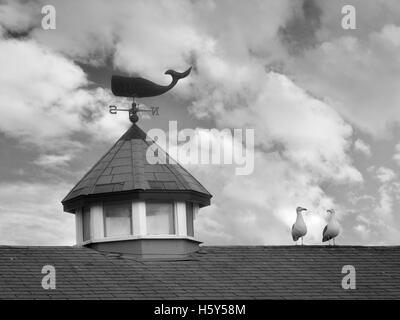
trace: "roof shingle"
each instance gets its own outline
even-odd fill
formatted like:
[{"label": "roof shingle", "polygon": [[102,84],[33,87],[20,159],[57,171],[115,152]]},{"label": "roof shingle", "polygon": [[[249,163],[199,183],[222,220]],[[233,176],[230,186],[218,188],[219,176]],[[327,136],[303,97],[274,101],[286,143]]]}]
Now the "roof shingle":
[{"label": "roof shingle", "polygon": [[[146,135],[139,127],[133,124],[130,128],[116,143],[89,171],[76,185],[63,200],[63,204],[81,196],[93,195],[94,194],[127,191],[143,190],[172,191],[192,191],[197,192],[211,198],[209,193],[195,178],[152,141]],[[166,160],[166,164],[149,164],[146,158],[146,153],[149,147],[154,148],[156,145],[158,152],[162,152]]]},{"label": "roof shingle", "polygon": [[[138,260],[133,257],[101,253],[88,248],[70,247],[13,247],[1,246],[0,251],[0,299],[26,298],[31,299],[151,299],[163,298],[180,299],[329,299],[400,299],[400,247],[366,247],[344,246],[329,247],[319,246],[251,246],[203,247],[198,251],[181,260]],[[44,290],[41,286],[42,275],[41,268],[48,263],[56,268],[56,290]],[[341,274],[343,265],[353,265],[356,270],[356,290],[343,290],[341,283],[345,274]]]}]

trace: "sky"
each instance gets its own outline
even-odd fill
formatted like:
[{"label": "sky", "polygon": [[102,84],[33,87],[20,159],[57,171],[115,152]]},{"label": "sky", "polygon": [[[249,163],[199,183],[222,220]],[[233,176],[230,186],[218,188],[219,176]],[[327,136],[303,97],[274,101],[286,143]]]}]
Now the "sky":
[{"label": "sky", "polygon": [[[70,245],[75,243],[74,215],[62,211],[61,200],[75,184],[131,125],[126,114],[110,115],[108,109],[109,104],[128,105],[128,101],[113,96],[110,90],[111,74],[145,77],[166,85],[171,79],[163,73],[169,69],[184,71],[189,66],[193,67],[191,74],[166,95],[140,100],[147,105],[160,107],[160,116],[142,118],[138,124],[146,131],[156,127],[168,131],[168,121],[177,121],[179,130],[193,128],[197,136],[208,135],[208,139],[218,139],[206,129],[255,129],[254,170],[250,175],[236,175],[234,165],[210,165],[192,164],[185,166],[213,195],[210,206],[201,209],[195,223],[196,236],[207,245],[279,245],[292,244],[290,229],[296,218],[295,208],[300,205],[309,209],[305,217],[308,229],[304,244],[321,244],[322,232],[327,220],[326,209],[335,208],[342,231],[335,243],[350,245],[400,245],[400,239],[400,125],[400,2],[395,0],[305,0],[233,1],[227,0],[121,1],[92,0],[76,1],[0,1],[0,245]],[[56,8],[56,30],[43,30],[41,7],[49,4]],[[343,29],[342,24],[342,6],[352,4],[356,11],[356,29]]]}]

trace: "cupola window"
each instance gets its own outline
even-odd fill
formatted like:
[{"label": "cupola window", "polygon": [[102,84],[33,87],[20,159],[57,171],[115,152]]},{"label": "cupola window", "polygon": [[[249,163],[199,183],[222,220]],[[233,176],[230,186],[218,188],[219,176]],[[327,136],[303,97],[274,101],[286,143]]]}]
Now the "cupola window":
[{"label": "cupola window", "polygon": [[175,234],[174,217],[174,207],[172,202],[147,202],[146,205],[146,215],[147,233],[150,235],[163,235]]},{"label": "cupola window", "polygon": [[187,231],[187,235],[193,237],[194,235],[194,224],[193,207],[193,203],[191,202],[186,202],[186,217]]},{"label": "cupola window", "polygon": [[82,211],[82,221],[83,237],[83,241],[87,241],[90,240],[90,207],[84,207]]},{"label": "cupola window", "polygon": [[130,201],[125,203],[115,203],[105,204],[103,209],[104,215],[105,237],[111,237],[127,235],[132,235],[132,206]]}]

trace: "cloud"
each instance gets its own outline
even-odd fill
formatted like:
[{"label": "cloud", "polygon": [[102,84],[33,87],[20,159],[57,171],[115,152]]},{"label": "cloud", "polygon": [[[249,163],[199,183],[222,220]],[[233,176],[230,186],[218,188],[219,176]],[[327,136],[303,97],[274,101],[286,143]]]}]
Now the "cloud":
[{"label": "cloud", "polygon": [[254,128],[256,133],[255,144],[267,150],[279,147],[283,155],[292,161],[302,170],[312,170],[316,177],[322,180],[332,178],[338,181],[362,181],[362,175],[351,164],[351,160],[347,154],[350,144],[348,139],[352,136],[352,129],[330,106],[310,96],[285,76],[277,73],[264,73],[248,68],[242,78],[246,79],[256,76],[259,83],[252,90],[244,86],[239,89],[240,85],[224,88],[222,84],[215,82],[212,93],[200,95],[192,107],[193,113],[203,115],[210,114],[220,127]]},{"label": "cloud", "polygon": [[362,130],[377,137],[387,136],[393,126],[400,124],[400,114],[397,107],[400,100],[400,94],[396,86],[397,80],[400,76],[399,59],[400,42],[396,40],[400,35],[400,27],[392,24],[387,24],[378,31],[373,31],[363,40],[351,35],[346,35],[328,40],[306,51],[303,56],[293,58],[291,68],[294,72],[296,81],[301,85],[326,101],[352,123]]},{"label": "cloud", "polygon": [[11,135],[20,135],[31,141],[39,140],[47,136],[57,136],[71,129],[76,129],[80,122],[77,113],[65,112],[65,105],[57,105],[61,99],[67,100],[67,96],[73,94],[72,100],[78,98],[74,90],[78,87],[87,83],[84,73],[76,66],[62,57],[40,48],[36,43],[31,41],[1,40],[0,45],[0,60],[2,72],[0,76],[0,85],[1,106],[3,110],[7,110],[1,118],[0,126],[3,131]]},{"label": "cloud", "polygon": [[321,17],[322,11],[317,2],[313,0],[305,0],[296,3],[294,6],[292,15],[285,25],[279,29],[279,33],[278,34],[282,41],[288,48],[289,52],[293,54],[300,54],[305,49],[316,44],[316,34],[321,25]]},{"label": "cloud", "polygon": [[[290,235],[290,228],[296,218],[295,207],[302,204],[311,210],[311,214],[305,217],[309,231],[305,239],[307,243],[320,243],[320,233],[324,224],[323,218],[317,213],[331,206],[334,201],[317,185],[312,180],[312,176],[308,174],[300,174],[295,166],[281,157],[277,152],[266,154],[256,150],[255,157],[255,171],[249,176],[236,176],[231,166],[214,166],[208,165],[188,166],[189,170],[202,181],[207,182],[205,185],[212,194],[218,194],[213,199],[211,206],[201,209],[196,223],[196,235],[208,244],[271,244],[275,243],[288,244],[292,242]],[[271,183],[278,180],[280,183]],[[214,176],[210,181],[209,176]]]},{"label": "cloud", "polygon": [[[90,0],[78,3],[71,3],[55,0],[45,3],[54,5],[57,11],[57,29],[49,32],[38,27],[31,30],[30,36],[42,46],[52,49],[74,60],[100,66],[111,60],[115,67],[125,72],[136,73],[161,81],[165,81],[162,72],[169,68],[183,69],[189,64],[196,65],[197,59],[221,54],[239,63],[250,54],[267,61],[272,61],[285,54],[275,35],[290,15],[292,5],[290,1],[273,1],[269,2],[249,1],[232,5],[230,1],[220,1],[216,2],[211,0],[190,2],[182,0],[174,1],[114,1],[116,2]],[[26,12],[25,18],[33,23],[37,18]],[[16,9],[8,14],[17,16]],[[35,7],[40,8],[39,2]],[[238,21],[247,21],[239,24]]]},{"label": "cloud", "polygon": [[386,217],[390,216],[392,214],[393,206],[393,198],[391,192],[392,192],[391,187],[390,185],[383,185],[379,188],[379,192],[380,198],[378,206],[375,208],[375,212],[380,215]]},{"label": "cloud", "polygon": [[350,4],[349,2],[342,0],[337,1],[317,1],[317,3],[323,13],[320,17],[320,27],[317,32],[317,38],[319,42],[324,42],[336,38],[351,34],[362,40],[368,39],[369,35],[372,33],[380,30],[389,23],[396,25],[400,25],[400,5],[398,1],[394,0],[354,0],[350,2],[355,7],[356,11],[356,30],[347,30],[342,28],[341,21],[344,15],[341,12],[341,8],[345,5]]},{"label": "cloud", "polygon": [[375,209],[375,213],[380,216],[381,219],[385,219],[387,223],[391,222],[392,218],[393,211],[395,198],[399,191],[399,183],[395,180],[398,176],[392,169],[385,167],[379,167],[375,172],[376,178],[381,184],[378,191],[380,197],[379,202]]},{"label": "cloud", "polygon": [[397,144],[395,147],[395,153],[393,157],[393,158],[398,165],[400,165],[400,144]]},{"label": "cloud", "polygon": [[6,183],[2,182],[0,185],[0,243],[11,245],[63,245],[67,244],[71,245],[75,242],[74,237],[75,233],[73,219],[73,215],[63,213],[60,201],[70,186],[64,183],[56,184],[49,184],[21,182],[14,182]]},{"label": "cloud", "polygon": [[[129,73],[137,73],[164,82],[169,78],[161,74],[167,67],[180,70],[190,64],[194,66],[193,73],[197,72],[197,63],[208,64],[207,75],[200,75],[205,79],[217,76],[219,68],[232,67],[237,70],[237,64],[253,55],[260,57],[274,53],[267,61],[281,54],[280,47],[275,35],[288,16],[289,1],[282,1],[266,4],[255,1],[250,4],[230,5],[229,1],[216,3],[212,1],[193,2],[181,1],[170,2],[144,1],[110,3],[106,1],[87,1],[80,3],[67,3],[63,1],[49,1],[57,10],[57,30],[42,30],[37,22],[39,18],[32,12],[40,12],[42,2],[36,2],[20,11],[21,2],[9,3],[3,6],[3,12],[7,12],[9,18],[1,23],[7,30],[15,31],[17,27],[11,23],[21,15],[26,23],[20,25],[19,30],[28,32],[28,36],[18,41],[2,39],[2,62],[14,70],[25,70],[19,73],[14,71],[15,81],[4,87],[4,92],[15,92],[6,103],[24,105],[34,104],[27,110],[18,107],[23,111],[28,111],[27,117],[38,119],[27,124],[22,120],[18,130],[14,130],[14,124],[6,126],[5,121],[15,123],[15,119],[5,119],[1,129],[9,134],[15,131],[24,131],[24,137],[41,141],[43,134],[60,136],[66,132],[86,131],[106,125],[107,129],[112,126],[100,112],[100,104],[104,107],[111,98],[105,90],[89,90],[84,87],[89,84],[84,73],[71,60],[99,65],[112,61],[115,67]],[[197,85],[189,79],[173,91],[191,98],[189,87]],[[21,82],[15,83],[22,77],[38,86],[21,95]],[[96,117],[88,124],[86,114]],[[248,23],[238,25],[236,21],[245,19]],[[223,19],[228,12],[231,19]],[[253,31],[255,27],[260,31],[256,35]],[[21,59],[24,54],[32,59]],[[266,19],[268,24],[259,24]],[[122,123],[114,121],[116,127]],[[36,100],[30,97],[36,93]],[[52,63],[55,68],[47,68]],[[242,75],[239,69],[236,76]],[[58,108],[48,107],[57,104]],[[97,14],[92,15],[94,7]],[[203,23],[206,18],[209,24]],[[50,118],[55,121],[45,121]],[[229,60],[228,65],[223,62]]]},{"label": "cloud", "polygon": [[371,149],[370,145],[363,141],[364,140],[358,139],[354,142],[354,150],[360,153],[366,155],[364,156],[370,157],[371,155]]},{"label": "cloud", "polygon": [[40,12],[41,12],[40,8],[39,3],[32,1],[27,2],[17,1],[6,1],[8,0],[0,2],[0,19],[2,27],[6,30],[14,34],[25,33],[31,29],[40,25],[41,17]]},{"label": "cloud", "polygon": [[[354,167],[348,154],[351,143],[352,130],[330,106],[310,96],[285,76],[277,73],[259,73],[257,75],[258,82],[257,91],[234,85],[226,87],[215,79],[211,93],[198,96],[192,107],[192,112],[201,116],[208,115],[214,119],[221,130],[225,128],[254,128],[256,137],[255,161],[254,172],[247,176],[236,176],[230,166],[195,166],[189,167],[212,192],[219,195],[213,199],[213,206],[202,209],[197,224],[199,235],[206,241],[221,243],[290,243],[290,228],[295,218],[295,208],[299,205],[309,208],[312,213],[305,218],[309,227],[307,243],[320,243],[321,231],[326,222],[318,213],[332,207],[340,207],[335,200],[321,188],[322,182],[353,185],[363,182],[362,174]],[[250,66],[243,71],[243,79],[251,78],[259,70]],[[218,74],[218,80],[224,83],[229,72]],[[341,211],[339,218],[347,213]],[[198,64],[199,71],[204,66]]]},{"label": "cloud", "polygon": [[34,161],[35,164],[49,168],[49,167],[53,167],[66,166],[68,162],[72,159],[71,155],[61,155],[47,154],[43,154],[39,156],[39,158]]},{"label": "cloud", "polygon": [[398,209],[398,202],[400,198],[400,184],[397,180],[398,176],[392,169],[382,166],[377,168],[372,166],[367,169],[379,183],[375,195],[362,195],[358,200],[368,200],[368,205],[359,206],[353,222],[354,230],[361,238],[361,240],[369,244],[397,244],[400,240],[400,236],[398,232],[399,218],[395,213]]},{"label": "cloud", "polygon": [[392,181],[397,176],[395,172],[392,169],[384,167],[378,167],[380,168],[376,169],[376,178],[382,183],[386,183]]},{"label": "cloud", "polygon": [[[198,2],[176,1],[137,1],[133,2],[119,1],[112,4],[107,1],[89,0],[81,3],[70,3],[63,1],[49,1],[57,8],[57,29],[50,32],[41,29],[36,21],[40,20],[33,12],[38,12],[42,3],[37,2],[25,7],[16,1],[2,7],[8,18],[1,23],[7,28],[13,30],[17,28],[11,21],[26,21],[18,28],[31,30],[29,36],[43,46],[60,53],[73,60],[98,65],[113,61],[114,66],[127,73],[138,73],[166,83],[166,78],[161,74],[167,68],[183,69],[191,63],[205,80],[200,90],[221,73],[232,73],[227,85],[246,83],[238,79],[250,64],[255,63],[268,69],[282,69],[294,76],[296,82],[327,102],[358,127],[375,135],[385,135],[390,128],[400,121],[396,107],[399,97],[395,85],[399,73],[398,52],[399,18],[400,6],[394,1],[355,1],[360,32],[344,32],[340,25],[342,3],[337,1],[331,2],[317,2],[309,0],[298,3],[288,1],[250,2],[232,5],[227,1],[204,1]],[[188,87],[199,85],[192,77],[173,92],[183,94]],[[290,51],[294,47],[301,48],[301,53]],[[91,14],[95,7],[96,14]]]},{"label": "cloud", "polygon": [[371,235],[371,229],[369,229],[366,225],[362,224],[358,224],[354,227],[355,233],[356,231],[363,240],[368,240]]},{"label": "cloud", "polygon": [[[112,97],[111,93],[101,88],[93,89],[88,88],[88,82],[84,73],[76,64],[51,50],[42,48],[33,40],[0,39],[0,67],[2,71],[0,75],[0,105],[3,112],[0,122],[0,130],[10,136],[15,137],[26,143],[34,145],[44,152],[64,152],[72,154],[83,147],[79,139],[72,137],[78,134],[88,134],[97,140],[114,139],[121,131],[121,125],[122,121],[120,116],[110,121],[103,110],[108,105],[118,100]],[[97,135],[99,127],[103,129],[112,129],[109,135]]]}]

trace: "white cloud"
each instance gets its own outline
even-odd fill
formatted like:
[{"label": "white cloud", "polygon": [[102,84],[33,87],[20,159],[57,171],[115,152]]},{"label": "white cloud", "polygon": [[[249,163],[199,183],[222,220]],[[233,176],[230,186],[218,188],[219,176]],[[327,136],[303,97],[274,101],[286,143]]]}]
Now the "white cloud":
[{"label": "white cloud", "polygon": [[[368,24],[361,18],[362,31],[351,36],[344,33],[338,22],[341,17],[337,2],[317,4],[322,8],[321,29],[317,30],[318,45],[305,52],[304,57],[295,57],[292,64],[288,63],[288,56],[277,37],[277,32],[299,8],[289,1],[249,2],[232,5],[227,1],[203,1],[199,2],[175,1],[120,1],[116,3],[89,0],[81,3],[71,3],[63,1],[50,1],[57,9],[57,29],[51,32],[36,28],[30,35],[41,44],[74,59],[95,64],[102,63],[112,54],[115,66],[125,71],[136,72],[160,81],[169,81],[161,73],[170,67],[180,69],[195,61],[201,67],[200,76],[204,78],[200,91],[212,80],[217,80],[222,76],[227,82],[226,86],[243,85],[250,90],[257,85],[256,78],[241,78],[252,63],[262,66],[280,63],[303,85],[325,99],[343,115],[364,130],[376,134],[384,134],[389,126],[400,121],[396,106],[399,100],[395,84],[400,72],[398,55],[399,45],[397,40],[400,28],[396,26],[396,14],[400,9],[396,2],[384,5],[369,1],[364,5],[359,4],[357,10],[365,13],[375,22]],[[27,21],[20,26],[33,25],[37,17],[33,14],[39,5],[31,5],[22,10],[17,2],[2,7],[8,18],[2,23],[9,28],[17,28],[7,20]],[[182,93],[189,86],[198,86],[200,80],[193,76],[173,91]],[[388,22],[382,17],[390,17]],[[246,80],[252,80],[248,86]],[[92,14],[94,7],[97,14]]]},{"label": "white cloud", "polygon": [[376,169],[376,178],[382,183],[386,183],[392,181],[397,176],[395,172],[392,169],[384,167],[378,167],[380,168]]},{"label": "white cloud", "polygon": [[392,189],[390,185],[384,184],[379,188],[379,192],[380,198],[378,206],[375,208],[375,212],[382,217],[390,217],[392,213],[393,207],[393,200]]},{"label": "white cloud", "polygon": [[396,86],[400,75],[400,60],[399,56],[400,44],[397,40],[400,35],[400,27],[388,24],[378,31],[372,31],[364,40],[348,34],[340,37],[327,40],[305,52],[303,56],[297,58],[293,58],[291,67],[294,71],[296,79],[299,83],[315,94],[322,97],[359,128],[378,137],[386,136],[393,126],[400,123],[400,114],[397,109],[400,101],[400,93]]},{"label": "white cloud", "polygon": [[73,215],[62,212],[62,206],[60,202],[70,187],[69,185],[63,183],[59,184],[50,184],[19,182],[11,182],[9,183],[0,183],[0,243],[12,245],[54,245],[67,244],[72,245],[75,241],[75,235]]},{"label": "white cloud", "polygon": [[368,144],[364,141],[360,139],[357,139],[354,143],[354,150],[358,152],[363,154],[368,157],[371,156],[371,148],[369,144]]},{"label": "white cloud", "polygon": [[70,161],[72,157],[71,155],[65,155],[45,154],[41,154],[38,159],[34,160],[34,163],[40,166],[49,167],[56,167],[63,166],[67,165],[68,161]]},{"label": "white cloud", "polygon": [[[222,55],[224,59],[234,61],[238,64],[253,54],[259,57],[262,64],[286,55],[276,36],[278,30],[290,16],[292,3],[288,0],[267,2],[249,1],[233,5],[228,1],[211,1],[189,2],[184,0],[172,1],[113,1],[115,2],[92,0],[77,3],[54,0],[47,3],[55,6],[57,11],[57,29],[50,32],[35,27],[31,35],[39,44],[61,53],[72,59],[96,65],[104,63],[107,58],[112,57],[114,66],[126,72],[137,73],[159,81],[168,81],[162,73],[168,68],[175,68],[181,70],[198,59],[206,61],[214,61]],[[174,91],[184,91],[182,87],[189,87],[188,80]],[[24,19],[33,20],[37,18],[27,12]],[[15,8],[10,14],[17,16]],[[238,21],[247,21],[239,24]]]},{"label": "white cloud", "polygon": [[[25,142],[33,144],[44,152],[64,152],[71,155],[82,147],[81,142],[71,137],[76,133],[89,134],[99,140],[116,138],[126,124],[121,126],[122,120],[120,116],[112,119],[103,111],[105,107],[117,99],[113,98],[110,92],[100,88],[91,90],[86,88],[88,83],[85,74],[77,65],[51,50],[41,48],[35,41],[10,40],[0,39],[0,67],[2,71],[0,75],[0,106],[3,111],[0,121],[0,130],[10,136],[18,138]],[[99,135],[99,126],[103,129],[116,129],[105,135]]]},{"label": "white cloud", "polygon": [[362,224],[357,224],[354,228],[354,229],[360,236],[363,240],[366,240],[370,237],[371,231],[366,225]]},{"label": "white cloud", "polygon": [[381,30],[386,25],[389,23],[396,25],[400,25],[400,3],[396,0],[352,0],[351,3],[356,9],[356,25],[357,29],[350,31],[342,28],[341,23],[343,16],[340,9],[346,4],[350,4],[350,2],[340,1],[315,1],[321,8],[323,13],[320,17],[321,21],[320,29],[317,30],[317,37],[319,41],[325,41],[340,37],[344,35],[352,34],[363,40],[367,39],[371,33]]},{"label": "white cloud", "polygon": [[393,158],[398,165],[400,165],[400,144],[397,144],[395,147],[395,153],[393,157]]},{"label": "white cloud", "polygon": [[278,153],[274,152],[266,154],[256,150],[255,159],[255,172],[248,176],[235,176],[232,166],[214,166],[208,165],[188,166],[189,170],[202,181],[208,182],[204,184],[212,194],[218,194],[212,200],[213,205],[202,209],[196,222],[196,234],[208,244],[216,243],[225,244],[267,244],[280,243],[287,244],[291,243],[290,228],[296,217],[295,207],[299,205],[307,207],[311,213],[305,216],[309,231],[305,239],[306,243],[320,243],[320,233],[323,228],[325,221],[318,213],[333,205],[333,200],[327,195],[313,182],[310,174],[299,172],[296,166],[282,158]]},{"label": "white cloud", "polygon": [[400,240],[400,236],[398,232],[399,220],[395,213],[398,207],[396,203],[400,197],[400,184],[397,180],[397,174],[391,169],[383,166],[379,167],[372,166],[367,169],[380,184],[376,187],[377,190],[374,196],[365,195],[359,199],[368,199],[368,205],[361,206],[354,222],[354,229],[364,242],[371,244],[397,244]]},{"label": "white cloud", "polygon": [[375,200],[376,199],[372,196],[367,194],[359,195],[353,192],[350,192],[348,195],[348,200],[354,205],[361,203],[361,202],[368,203],[372,202],[372,204]]},{"label": "white cloud", "polygon": [[2,25],[8,30],[15,32],[23,32],[29,29],[40,25],[41,17],[41,8],[37,2],[32,1],[28,2],[10,1],[5,1],[0,4],[0,20]]},{"label": "white cloud", "polygon": [[195,114],[210,114],[220,127],[255,128],[255,144],[266,150],[280,148],[283,156],[288,158],[302,170],[309,170],[313,172],[316,179],[328,179],[332,178],[338,181],[362,181],[362,177],[359,171],[352,166],[351,160],[347,154],[350,144],[349,139],[352,133],[351,127],[328,105],[309,96],[285,76],[271,72],[266,74],[255,69],[249,68],[242,78],[246,79],[257,76],[257,86],[249,91],[245,86],[240,89],[233,85],[231,89],[220,87],[221,83],[214,83],[214,87],[210,94],[202,94],[193,105],[192,110]]},{"label": "white cloud", "polygon": [[[230,166],[194,166],[189,168],[203,180],[212,193],[217,193],[218,197],[213,198],[214,206],[202,209],[197,225],[201,237],[207,241],[222,243],[291,243],[290,228],[295,219],[295,208],[300,204],[310,209],[311,214],[305,217],[310,230],[306,238],[307,243],[320,243],[322,230],[326,222],[320,213],[331,207],[340,207],[330,195],[325,193],[320,185],[324,180],[336,184],[357,184],[363,181],[362,175],[353,165],[348,154],[352,130],[330,106],[308,95],[285,76],[274,73],[266,74],[261,72],[257,75],[259,91],[253,90],[241,89],[234,85],[232,91],[216,82],[211,93],[199,96],[191,109],[195,114],[210,115],[217,123],[220,128],[254,128],[256,137],[255,172],[248,176],[235,176]],[[251,78],[252,71],[256,70],[249,66],[241,79]],[[225,81],[224,74],[220,74],[221,82]],[[339,218],[346,213],[341,212]],[[235,99],[241,100],[239,104]]]}]

